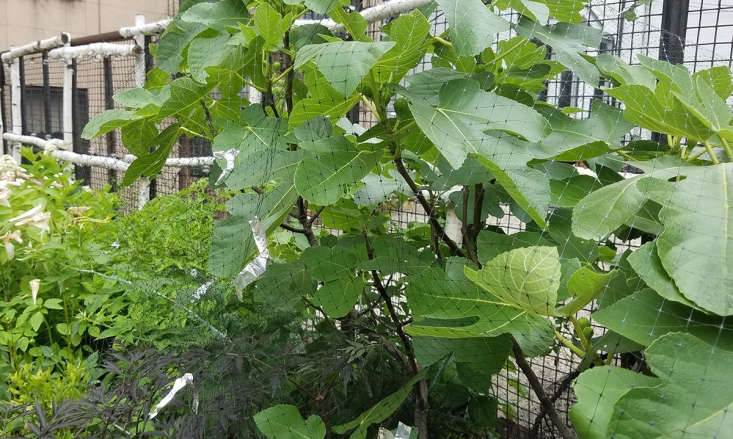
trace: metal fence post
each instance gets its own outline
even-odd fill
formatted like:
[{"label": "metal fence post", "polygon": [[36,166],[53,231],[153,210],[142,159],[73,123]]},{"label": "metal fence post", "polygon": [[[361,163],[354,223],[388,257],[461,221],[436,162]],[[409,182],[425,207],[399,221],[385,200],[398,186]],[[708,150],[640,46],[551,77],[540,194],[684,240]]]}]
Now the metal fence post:
[{"label": "metal fence post", "polygon": [[[140,50],[139,54],[135,58],[135,87],[143,87],[146,80],[146,55],[144,50]],[[150,200],[150,180],[146,177],[141,177],[141,186],[138,195],[138,209],[142,209],[146,203]],[[145,36],[142,34],[137,34],[134,38],[135,44],[141,49],[145,49]],[[137,27],[145,24],[145,19],[144,15],[135,15],[135,26]]]},{"label": "metal fence post", "polygon": [[[12,130],[13,134],[22,135],[22,110],[21,85],[19,63],[19,59],[14,59],[10,65],[11,79],[11,108]],[[11,154],[17,162],[20,162],[20,154],[21,144],[17,142],[11,142]]]},{"label": "metal fence post", "polygon": [[5,106],[5,73],[4,64],[0,59],[0,153],[5,155],[8,151],[5,150],[5,145],[3,137],[3,133],[5,132],[6,117]]},{"label": "metal fence post", "polygon": [[[662,18],[659,53],[658,59],[675,64],[682,64],[684,60],[684,51],[687,27],[687,18],[689,10],[689,0],[664,0],[662,8]],[[667,136],[656,132],[652,132],[651,137],[652,140],[659,143],[667,143]]]},{"label": "metal fence post", "polygon": [[667,61],[673,64],[682,64],[684,60],[684,51],[687,27],[687,20],[689,9],[689,0],[664,0],[662,12],[662,22],[659,55],[659,59]]},{"label": "metal fence post", "polygon": [[[112,71],[112,64],[110,56],[105,56],[103,60],[104,90],[105,109],[108,110],[114,109],[114,102],[113,98],[114,94],[114,87]],[[116,153],[116,133],[112,131],[106,134],[106,154],[111,157]],[[112,186],[112,190],[116,192],[117,186],[117,172],[112,169],[108,169],[108,183]]]},{"label": "metal fence post", "polygon": [[51,100],[50,79],[48,54],[45,50],[42,54],[42,66],[43,88],[43,98],[44,130],[47,136],[52,136],[51,115],[51,110],[50,106]]}]

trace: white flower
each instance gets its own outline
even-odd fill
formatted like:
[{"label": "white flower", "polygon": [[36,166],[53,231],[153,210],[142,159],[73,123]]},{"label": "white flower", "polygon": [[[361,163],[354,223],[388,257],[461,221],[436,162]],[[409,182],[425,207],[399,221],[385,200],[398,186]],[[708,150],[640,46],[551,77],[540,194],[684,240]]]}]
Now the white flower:
[{"label": "white flower", "polygon": [[34,305],[36,304],[38,292],[40,287],[40,279],[34,279],[28,282],[31,290],[32,300]]},{"label": "white flower", "polygon": [[70,213],[74,215],[81,215],[90,210],[91,208],[92,207],[84,206],[78,206],[74,207],[70,207],[66,210]]},{"label": "white flower", "polygon": [[5,185],[1,185],[3,186],[0,186],[0,205],[7,207],[10,207],[9,199],[11,194],[9,187],[8,189]]},{"label": "white flower", "polygon": [[9,220],[10,223],[14,222],[16,227],[27,226],[34,226],[45,231],[50,232],[49,221],[51,217],[48,212],[43,212],[43,206],[39,204],[35,207]]},{"label": "white flower", "polygon": [[18,243],[23,243],[21,236],[20,230],[16,230],[12,232],[7,232],[0,238],[4,243],[5,250],[7,254],[9,260],[14,259],[14,252],[15,248],[13,242],[14,241]]}]

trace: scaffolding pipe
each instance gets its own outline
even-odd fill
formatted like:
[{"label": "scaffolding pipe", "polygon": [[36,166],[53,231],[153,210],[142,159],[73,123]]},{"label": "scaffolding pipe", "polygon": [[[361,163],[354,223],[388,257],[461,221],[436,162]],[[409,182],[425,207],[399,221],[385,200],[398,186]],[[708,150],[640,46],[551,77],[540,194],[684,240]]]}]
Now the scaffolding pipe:
[{"label": "scaffolding pipe", "polygon": [[74,59],[93,58],[97,57],[102,58],[106,56],[117,56],[121,57],[138,56],[142,51],[142,47],[135,45],[128,45],[109,43],[95,43],[82,46],[70,46],[54,49],[48,52],[49,59],[60,59],[67,60]]},{"label": "scaffolding pipe", "polygon": [[28,44],[18,47],[12,48],[7,52],[3,53],[1,57],[2,61],[6,63],[10,63],[15,60],[25,55],[44,51],[65,45],[70,41],[70,34],[64,32],[53,37],[43,40],[38,40]]},{"label": "scaffolding pipe", "polygon": [[[13,134],[22,135],[22,109],[21,88],[19,62],[19,58],[14,58],[10,66],[11,88],[11,110],[12,130]],[[19,164],[20,162],[20,143],[10,141],[11,154]]]}]

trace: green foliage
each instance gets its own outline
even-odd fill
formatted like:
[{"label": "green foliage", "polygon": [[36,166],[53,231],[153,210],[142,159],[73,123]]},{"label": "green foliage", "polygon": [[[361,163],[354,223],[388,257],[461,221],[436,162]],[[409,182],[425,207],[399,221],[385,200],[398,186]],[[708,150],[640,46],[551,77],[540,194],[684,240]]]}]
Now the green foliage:
[{"label": "green foliage", "polygon": [[[28,402],[37,397],[49,402],[56,397],[54,392],[43,394],[39,389],[46,385],[59,389],[59,396],[70,395],[71,389],[78,389],[81,380],[71,382],[59,378],[78,374],[64,374],[65,370],[77,367],[81,357],[93,353],[90,343],[106,327],[111,324],[120,308],[115,300],[120,290],[95,284],[92,275],[81,273],[75,267],[85,267],[95,254],[94,242],[114,213],[116,197],[104,191],[92,191],[72,181],[70,175],[50,156],[32,154],[31,150],[23,150],[23,156],[30,164],[20,166],[8,156],[2,156],[0,175],[0,190],[3,198],[0,202],[0,236],[4,245],[0,255],[0,377],[0,397]],[[25,379],[30,387],[21,384]]]},{"label": "green foliage", "polygon": [[[137,157],[124,181],[156,174],[179,135],[212,140],[219,169],[235,164],[214,183],[233,191],[222,214],[216,202],[184,197],[129,219],[144,224],[144,232],[121,241],[150,266],[135,270],[138,290],[155,291],[184,329],[194,320],[179,287],[191,282],[183,273],[190,268],[207,269],[201,249],[210,244],[208,272],[220,278],[221,300],[195,305],[228,331],[274,332],[290,342],[303,366],[272,394],[273,407],[249,406],[258,429],[267,437],[322,437],[336,433],[364,439],[380,424],[393,429],[400,420],[415,426],[418,436],[493,435],[499,404],[491,390],[491,375],[504,367],[532,374],[524,356],[539,356],[564,347],[582,358],[572,419],[580,437],[666,437],[680,431],[710,436],[727,428],[723,414],[733,397],[723,381],[733,338],[726,318],[733,308],[731,200],[732,114],[726,102],[733,88],[729,70],[718,67],[691,74],[685,68],[644,57],[633,67],[610,55],[588,56],[600,45],[601,31],[581,23],[582,0],[438,1],[450,29],[432,37],[425,13],[416,10],[384,26],[382,41],[371,41],[362,16],[344,11],[345,1],[225,1],[196,3],[175,19],[157,46],[158,70],[150,71],[146,88],[116,96],[125,109],[106,112],[89,121],[86,138],[119,128]],[[593,87],[608,79],[604,92],[623,103],[623,110],[595,101],[586,119],[540,100],[545,84],[567,69]],[[251,222],[256,218],[267,235],[267,270],[242,290],[242,302],[233,302],[229,278],[253,276],[250,262],[262,263]],[[328,15],[346,30],[337,36],[318,24],[293,25],[307,8]],[[419,204],[427,220],[402,227],[390,211],[406,202]],[[507,210],[525,223],[525,231],[510,235],[487,225],[488,216],[503,217]],[[129,309],[137,312],[116,335],[122,340],[143,317],[137,294],[131,292]],[[637,351],[634,371],[607,367],[616,353]],[[351,123],[343,117],[357,105],[376,121],[369,129]],[[623,139],[635,126],[662,134],[663,142]],[[709,404],[695,404],[695,384],[706,379],[704,386],[718,386]],[[153,216],[197,218],[190,228],[154,224]],[[624,253],[613,238],[643,240],[637,253]],[[244,85],[262,92],[262,102],[253,104],[239,95]],[[45,316],[34,308],[22,322],[40,327]],[[598,340],[584,310],[610,332]],[[523,15],[511,24],[496,14],[507,8]],[[409,74],[426,55],[434,68]],[[495,35],[511,29],[518,35],[492,45]],[[122,288],[114,283],[95,279],[101,289]],[[170,117],[176,121],[162,132],[155,128]],[[550,46],[555,58],[545,59]]]}]

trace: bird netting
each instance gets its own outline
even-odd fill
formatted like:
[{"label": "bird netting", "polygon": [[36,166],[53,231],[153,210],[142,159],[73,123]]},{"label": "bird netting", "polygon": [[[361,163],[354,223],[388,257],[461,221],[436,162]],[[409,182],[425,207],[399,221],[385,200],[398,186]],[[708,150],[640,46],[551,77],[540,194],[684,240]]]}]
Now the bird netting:
[{"label": "bird netting", "polygon": [[[114,80],[110,58],[76,62],[75,109],[92,116],[73,141],[95,155],[129,152],[136,156],[124,173],[95,167],[78,176],[97,189],[109,185],[132,194],[121,217],[75,269],[106,288],[121,288],[129,298],[124,321],[107,328],[125,352],[109,362],[107,387],[86,399],[86,411],[72,404],[59,417],[79,411],[129,432],[133,423],[175,437],[438,437],[722,438],[731,436],[733,391],[727,371],[733,359],[733,336],[727,317],[733,310],[731,195],[733,172],[731,92],[731,6],[690,1],[675,11],[674,2],[475,0],[365,2],[224,0],[189,3],[152,44],[145,87],[130,89]],[[44,128],[24,121],[25,135],[50,132],[57,109],[46,103]],[[209,157],[202,166],[175,167],[167,158]],[[29,67],[36,58],[25,57],[25,103],[35,91]],[[127,397],[139,415],[108,408],[108,402]],[[153,199],[143,207],[137,204],[141,190]],[[129,80],[134,67],[131,61],[122,77]],[[140,398],[137,388],[156,398]]]}]

